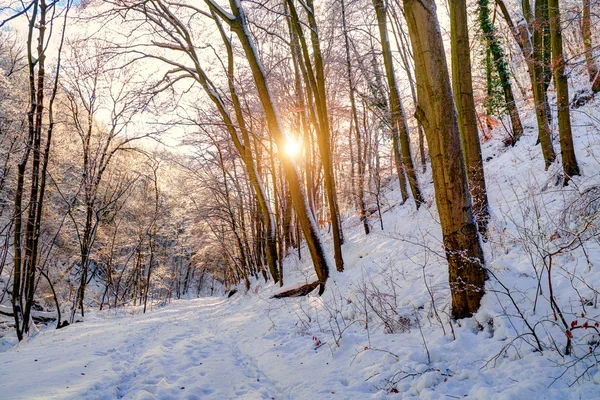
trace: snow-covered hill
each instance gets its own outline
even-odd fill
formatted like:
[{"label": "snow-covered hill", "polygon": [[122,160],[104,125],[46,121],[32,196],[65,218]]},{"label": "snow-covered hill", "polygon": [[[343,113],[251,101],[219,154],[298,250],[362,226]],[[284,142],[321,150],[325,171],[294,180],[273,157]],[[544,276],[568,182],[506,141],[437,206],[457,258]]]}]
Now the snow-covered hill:
[{"label": "snow-covered hill", "polygon": [[[557,399],[600,398],[598,293],[600,289],[600,246],[598,226],[600,212],[600,100],[574,111],[576,152],[583,174],[565,188],[559,184],[560,167],[557,163],[545,172],[532,119],[525,120],[526,134],[514,148],[505,148],[500,137],[483,144],[487,183],[493,219],[485,249],[490,278],[481,310],[473,319],[450,323],[448,281],[430,176],[421,176],[428,206],[415,211],[414,204],[399,205],[397,189],[386,193],[382,231],[378,220],[372,220],[373,233],[365,237],[356,215],[345,219],[345,273],[333,272],[325,296],[310,295],[303,298],[275,300],[269,297],[280,288],[256,281],[247,294],[241,289],[232,297],[180,301],[142,315],[136,307],[114,316],[113,311],[96,312],[84,322],[59,330],[48,329],[0,354],[0,398],[9,399],[114,399],[373,399],[396,398]],[[291,253],[285,262],[285,283],[291,285],[312,280],[312,269],[303,248],[302,259]],[[567,336],[573,336],[571,355],[566,355]]]}]

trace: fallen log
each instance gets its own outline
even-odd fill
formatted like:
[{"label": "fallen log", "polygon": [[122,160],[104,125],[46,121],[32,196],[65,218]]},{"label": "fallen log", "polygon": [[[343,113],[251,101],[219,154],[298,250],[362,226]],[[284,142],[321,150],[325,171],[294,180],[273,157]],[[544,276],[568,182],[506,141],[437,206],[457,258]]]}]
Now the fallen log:
[{"label": "fallen log", "polygon": [[305,284],[300,286],[285,290],[274,294],[271,298],[277,298],[275,299],[290,297],[301,297],[307,295],[317,288],[320,284],[320,282],[317,281]]},{"label": "fallen log", "polygon": [[[56,320],[56,316],[51,312],[39,312],[33,311],[31,316],[34,322],[40,324],[46,324],[52,322]],[[2,315],[10,317],[14,317],[14,313],[8,307],[0,306],[0,315]]]}]

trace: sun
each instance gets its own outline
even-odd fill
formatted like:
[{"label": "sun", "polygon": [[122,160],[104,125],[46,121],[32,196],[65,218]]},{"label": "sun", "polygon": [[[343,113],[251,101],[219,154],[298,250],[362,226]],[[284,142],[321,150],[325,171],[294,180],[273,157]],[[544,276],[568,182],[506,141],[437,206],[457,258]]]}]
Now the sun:
[{"label": "sun", "polygon": [[289,157],[294,158],[295,158],[300,151],[302,146],[300,141],[293,138],[288,138],[285,145],[285,152]]}]

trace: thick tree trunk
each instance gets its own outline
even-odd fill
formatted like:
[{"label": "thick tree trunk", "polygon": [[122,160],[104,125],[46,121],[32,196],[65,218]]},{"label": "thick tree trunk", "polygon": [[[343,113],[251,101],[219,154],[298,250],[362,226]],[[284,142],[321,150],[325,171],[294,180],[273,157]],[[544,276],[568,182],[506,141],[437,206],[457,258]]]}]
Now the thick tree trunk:
[{"label": "thick tree trunk", "polygon": [[488,202],[484,172],[482,160],[480,142],[478,132],[475,106],[473,94],[467,15],[467,9],[466,0],[449,0],[450,11],[452,66],[452,76],[454,96],[458,113],[458,120],[470,189],[473,200],[473,204],[480,234],[485,238],[489,217]]},{"label": "thick tree trunk", "polygon": [[[373,4],[376,12],[380,36],[385,69],[389,88],[389,97],[391,112],[392,135],[396,162],[401,165],[402,172],[406,173],[417,209],[423,204],[423,199],[414,166],[410,145],[410,140],[407,122],[403,106],[397,86],[390,43],[387,30],[387,12],[384,0],[373,0]],[[401,156],[397,153],[401,150]]]},{"label": "thick tree trunk", "polygon": [[563,169],[565,176],[564,185],[568,184],[570,177],[580,174],[574,149],[570,116],[569,93],[567,76],[565,74],[565,62],[563,56],[561,22],[559,4],[558,0],[548,0],[548,14],[550,23],[550,27],[554,81],[557,97],[558,119],[560,141]]},{"label": "thick tree trunk", "polygon": [[463,318],[472,316],[478,309],[483,295],[487,275],[483,265],[484,261],[476,226],[461,145],[461,140],[440,29],[437,18],[435,0],[403,0],[405,12],[414,54],[416,78],[419,102],[417,115],[424,127],[431,158],[436,201],[439,213],[449,271],[449,279],[452,298],[452,318]]}]

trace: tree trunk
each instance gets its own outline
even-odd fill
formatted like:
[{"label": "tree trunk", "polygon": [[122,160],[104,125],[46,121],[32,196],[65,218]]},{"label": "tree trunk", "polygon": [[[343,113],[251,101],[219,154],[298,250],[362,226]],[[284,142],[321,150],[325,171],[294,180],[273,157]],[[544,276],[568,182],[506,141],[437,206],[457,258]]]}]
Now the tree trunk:
[{"label": "tree trunk", "polygon": [[401,168],[406,173],[417,209],[418,209],[423,202],[423,198],[420,189],[415,170],[410,147],[410,140],[406,118],[396,82],[392,56],[387,29],[387,12],[384,0],[372,0],[377,16],[378,23],[385,69],[389,88],[389,97],[391,112],[391,119],[394,150],[395,154],[401,150],[401,156],[395,155],[396,163],[400,162]]},{"label": "tree trunk", "polygon": [[419,102],[417,115],[424,127],[431,158],[436,201],[439,213],[449,271],[449,279],[452,298],[452,317],[458,319],[472,316],[478,310],[484,291],[487,275],[483,266],[484,260],[475,222],[461,145],[461,140],[440,29],[437,18],[435,0],[404,0],[405,12],[414,54],[416,78]]},{"label": "tree trunk", "polygon": [[585,52],[586,65],[588,72],[592,90],[595,94],[600,90],[600,76],[598,66],[594,58],[594,49],[592,44],[591,21],[591,0],[582,0],[582,23],[581,27],[583,43]]},{"label": "tree trunk", "polygon": [[450,0],[451,45],[452,57],[452,76],[454,97],[458,113],[458,120],[469,184],[473,201],[474,212],[476,217],[480,234],[485,238],[489,217],[488,200],[478,132],[475,106],[473,94],[467,15],[467,9],[466,0]]},{"label": "tree trunk", "polygon": [[[350,49],[348,33],[346,22],[346,10],[344,0],[341,0],[342,14],[342,22],[345,46],[346,62],[346,68],[348,83],[352,117],[351,128],[354,127],[356,143],[357,166],[358,171],[357,177],[358,188],[356,204],[357,203],[360,215],[360,219],[363,224],[364,231],[367,236],[371,232],[366,213],[366,208],[364,198],[364,185],[365,163],[365,158],[363,154],[362,136],[359,127],[358,115],[356,105],[352,66],[350,56]],[[352,162],[352,169],[354,172],[354,162]],[[352,138],[350,138],[350,145],[352,145]]]},{"label": "tree trunk", "polygon": [[548,14],[550,23],[550,27],[554,80],[557,97],[558,119],[560,141],[563,169],[565,175],[564,184],[567,185],[571,177],[580,174],[579,168],[577,162],[573,142],[570,116],[569,93],[567,76],[565,74],[565,62],[563,57],[561,23],[559,5],[558,0],[548,0]]},{"label": "tree trunk", "polygon": [[308,53],[308,48],[295,7],[292,1],[288,0],[288,5],[304,58],[307,81],[307,86],[311,87],[315,100],[318,121],[315,125],[317,129],[317,142],[323,168],[325,187],[332,229],[335,261],[337,271],[343,271],[343,257],[341,247],[343,243],[343,235],[340,223],[335,180],[331,156],[330,129],[325,86],[324,66],[320,47],[317,24],[312,0],[306,2],[308,22],[310,28],[314,65],[314,74]]}]

